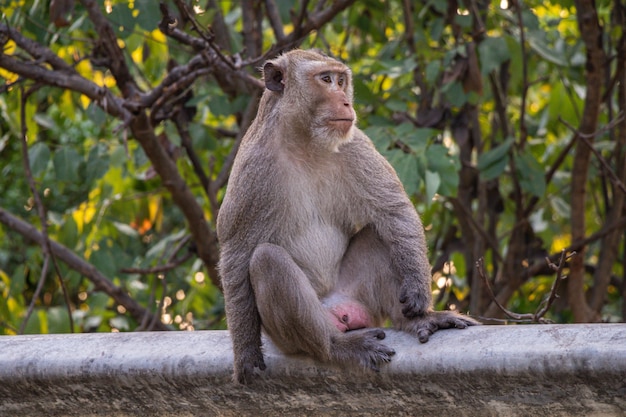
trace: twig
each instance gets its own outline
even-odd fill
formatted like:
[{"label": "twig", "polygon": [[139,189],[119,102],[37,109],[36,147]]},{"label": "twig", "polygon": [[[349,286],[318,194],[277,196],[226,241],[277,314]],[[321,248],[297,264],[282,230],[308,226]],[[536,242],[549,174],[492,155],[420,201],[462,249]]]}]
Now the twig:
[{"label": "twig", "polygon": [[500,303],[497,299],[485,274],[484,269],[484,258],[481,257],[476,263],[477,270],[485,285],[492,300],[501,311],[507,316],[516,320],[532,320],[533,316],[532,314],[520,314],[512,312],[504,307]]},{"label": "twig", "polygon": [[567,278],[567,276],[562,276],[563,270],[567,261],[577,253],[573,252],[566,256],[566,250],[562,249],[561,255],[558,266],[550,261],[550,259],[546,257],[546,261],[549,267],[556,273],[556,277],[552,285],[550,293],[547,299],[543,300],[535,314],[534,322],[536,322],[544,316],[551,307],[553,303],[558,297],[558,288],[561,281]]},{"label": "twig", "polygon": [[283,26],[280,18],[280,14],[276,4],[274,0],[265,0],[265,5],[267,13],[268,18],[272,27],[274,34],[276,38],[277,42],[282,42],[285,37]]},{"label": "twig", "polygon": [[174,82],[169,86],[165,86],[162,92],[152,106],[150,113],[151,122],[155,124],[164,117],[159,118],[159,110],[173,97],[178,98],[184,95],[187,91],[186,89],[197,79],[203,75],[208,74],[211,72],[209,68],[200,68]]},{"label": "twig", "polygon": [[[214,181],[210,181],[209,188],[209,193],[214,194],[227,183],[229,174],[242,139],[255,116],[258,104],[259,97],[251,99],[244,113],[240,127],[240,131],[230,152],[223,162],[221,170]],[[218,213],[214,213],[215,219]]]},{"label": "twig", "polygon": [[543,318],[558,296],[558,288],[561,281],[568,277],[563,275],[563,270],[568,260],[575,256],[577,252],[573,252],[566,256],[565,248],[561,253],[559,264],[557,265],[551,262],[549,258],[546,258],[549,268],[556,272],[556,276],[551,288],[549,296],[541,302],[535,313],[527,313],[521,314],[513,312],[507,309],[498,301],[488,280],[484,271],[484,258],[480,258],[475,264],[478,272],[484,283],[492,300],[501,311],[507,316],[519,322],[526,323],[538,323],[542,324],[551,323],[549,319]]},{"label": "twig", "polygon": [[[146,314],[150,316],[152,315],[125,291],[121,288],[116,286],[92,265],[64,246],[50,239],[50,244],[51,252],[68,266],[87,278],[93,283],[96,290],[104,292],[108,295],[118,304],[123,306],[136,321],[140,322]],[[44,245],[44,237],[34,226],[14,216],[0,207],[0,222],[18,233],[42,246]],[[159,322],[154,330],[169,330],[168,326]]]},{"label": "twig", "polygon": [[40,295],[44,285],[48,271],[50,256],[48,253],[44,253],[44,260],[39,279],[34,293],[24,318],[21,323],[19,329],[18,334],[23,334],[26,326],[34,310],[35,304]]},{"label": "twig", "polygon": [[236,69],[234,64],[232,60],[226,57],[221,51],[218,45],[215,44],[213,35],[205,32],[200,26],[193,15],[190,11],[188,5],[184,1],[180,0],[175,0],[175,2],[180,11],[185,13],[185,17],[190,21],[195,30],[199,33],[202,38],[206,43],[220,59],[223,63],[227,65],[232,70]]},{"label": "twig", "polygon": [[454,206],[459,208],[465,215],[466,219],[468,219],[471,225],[481,236],[487,243],[490,247],[496,259],[501,262],[503,261],[502,255],[500,253],[497,244],[484,228],[480,226],[470,211],[466,206],[462,204],[455,198],[451,199],[455,203]]},{"label": "twig", "polygon": [[[153,316],[151,321],[148,326],[145,330],[151,331],[156,327],[157,321],[165,311],[163,307],[165,304],[165,299],[167,291],[167,285],[166,280],[164,275],[157,275],[157,280],[161,282],[162,286],[162,291],[161,298],[157,307],[157,312]],[[160,319],[158,322],[160,323]]]},{"label": "twig", "polygon": [[137,274],[144,275],[164,273],[176,268],[195,256],[191,251],[180,258],[169,262],[165,264],[150,268],[136,268],[132,267],[126,268],[122,268],[120,271],[127,274]]},{"label": "twig", "polygon": [[523,149],[526,143],[527,137],[527,130],[525,118],[526,110],[526,104],[528,92],[530,86],[528,82],[528,68],[527,58],[528,60],[525,36],[524,25],[522,13],[523,11],[519,0],[514,0],[514,3],[516,11],[517,21],[520,33],[520,41],[522,64],[522,72],[523,88],[521,96],[520,113],[519,120],[520,118],[520,137],[519,146]]},{"label": "twig", "polygon": [[33,196],[35,207],[41,223],[41,232],[44,238],[44,243],[42,246],[44,257],[44,262],[39,281],[25,317],[20,327],[20,334],[22,334],[28,321],[34,310],[34,305],[39,297],[44,285],[48,271],[49,262],[52,260],[64,297],[68,314],[70,330],[73,334],[74,328],[71,305],[67,289],[64,283],[63,278],[51,248],[48,233],[46,211],[36,186],[32,173],[28,151],[27,136],[27,127],[25,111],[27,99],[30,95],[40,87],[36,85],[25,93],[23,87],[20,88],[21,92],[20,115],[22,147],[22,151],[25,173],[29,187]]},{"label": "twig", "polygon": [[[556,172],[565,160],[568,155],[576,142],[576,137],[574,136],[570,141],[561,151],[548,171],[545,175],[545,182],[547,186],[550,183]],[[536,205],[540,199],[536,196],[532,196],[532,197],[524,209],[523,218],[528,218]]]},{"label": "twig", "polygon": [[624,114],[620,113],[617,117],[601,129],[591,134],[585,134],[577,130],[570,124],[559,116],[559,121],[571,130],[572,130],[576,137],[585,143],[585,144],[596,157],[606,171],[610,178],[612,183],[626,195],[626,188],[610,166],[589,140],[612,128],[624,119]]}]

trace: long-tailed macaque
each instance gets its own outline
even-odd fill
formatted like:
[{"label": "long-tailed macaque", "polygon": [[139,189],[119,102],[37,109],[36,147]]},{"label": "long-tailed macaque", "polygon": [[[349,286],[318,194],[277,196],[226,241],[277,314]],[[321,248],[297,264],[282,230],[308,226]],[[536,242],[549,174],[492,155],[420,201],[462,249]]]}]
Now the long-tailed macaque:
[{"label": "long-tailed macaque", "polygon": [[435,312],[432,308],[431,276],[422,224],[393,169],[375,149],[368,137],[355,126],[356,116],[352,106],[353,94],[351,71],[343,64],[318,52],[295,50],[267,62],[263,68],[265,89],[256,118],[243,139],[234,164],[217,224],[221,255],[219,267],[223,284],[227,317],[234,348],[234,375],[236,382],[249,383],[255,368],[265,369],[261,345],[261,328],[284,353],[305,353],[325,362],[355,365],[376,370],[394,355],[395,351],[383,343],[385,332],[378,327],[388,318],[395,328],[415,334],[423,343],[438,329],[461,328],[478,323],[472,319],[450,311]]}]

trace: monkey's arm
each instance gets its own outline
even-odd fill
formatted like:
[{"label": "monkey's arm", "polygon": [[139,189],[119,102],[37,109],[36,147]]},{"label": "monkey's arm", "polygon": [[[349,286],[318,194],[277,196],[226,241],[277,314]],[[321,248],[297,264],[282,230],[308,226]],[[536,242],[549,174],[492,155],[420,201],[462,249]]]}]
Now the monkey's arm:
[{"label": "monkey's arm", "polygon": [[247,262],[238,262],[236,258],[228,256],[228,249],[223,250],[220,262],[220,266],[228,327],[230,331],[234,350],[234,379],[240,383],[250,383],[255,366],[262,370],[266,369],[261,348],[261,323],[252,287],[250,283]]},{"label": "monkey's arm", "polygon": [[371,224],[378,235],[389,249],[393,269],[401,281],[399,299],[403,306],[403,314],[408,318],[422,316],[431,310],[432,303],[431,286],[431,269],[427,256],[427,247],[422,223],[395,172],[383,156],[378,153],[369,139],[362,132],[357,131],[353,142],[348,151],[361,156],[349,158],[358,161],[350,172],[356,176],[355,182],[360,188],[356,191],[357,197],[365,199],[359,203],[363,206],[364,224]]},{"label": "monkey's arm", "polygon": [[251,212],[256,208],[250,206],[252,200],[243,198],[243,193],[247,191],[242,188],[237,176],[233,176],[226,196],[223,202],[217,221],[217,231],[220,244],[220,254],[219,269],[223,288],[227,321],[233,343],[234,359],[234,379],[240,383],[247,383],[251,381],[255,367],[265,369],[261,346],[261,322],[249,276],[249,262],[255,245],[254,238],[256,237],[253,226],[250,222],[249,217],[245,215],[246,211]]}]

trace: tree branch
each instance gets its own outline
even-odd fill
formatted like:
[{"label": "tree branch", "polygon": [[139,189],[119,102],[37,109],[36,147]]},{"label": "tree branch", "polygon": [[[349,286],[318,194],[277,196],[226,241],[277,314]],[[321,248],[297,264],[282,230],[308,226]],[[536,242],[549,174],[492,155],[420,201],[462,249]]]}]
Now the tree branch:
[{"label": "tree branch", "polygon": [[[124,101],[115,96],[106,87],[101,87],[79,75],[57,70],[49,70],[35,64],[22,62],[15,58],[4,54],[0,54],[0,67],[4,68],[9,71],[15,73],[24,78],[33,80],[43,84],[73,91],[78,92],[85,95],[98,104],[104,111],[110,115],[121,119],[125,121],[130,119],[131,115],[124,107]],[[0,25],[0,35],[2,32],[2,25]]]},{"label": "tree branch", "polygon": [[47,217],[46,210],[36,186],[32,173],[28,151],[27,136],[26,110],[26,103],[29,96],[36,88],[31,89],[25,93],[22,86],[21,90],[20,117],[21,129],[22,155],[25,172],[29,186],[41,224],[41,232],[44,238],[44,244],[42,248],[44,256],[44,262],[41,273],[40,279],[24,319],[20,327],[20,334],[22,334],[29,319],[34,309],[35,303],[39,297],[47,276],[49,262],[52,260],[64,297],[68,314],[70,332],[74,333],[74,325],[71,304],[66,286],[58,264],[50,246],[50,240],[48,234]]},{"label": "tree branch", "polygon": [[[121,288],[116,286],[91,264],[79,257],[72,251],[57,242],[50,240],[50,246],[52,254],[61,260],[71,268],[88,278],[94,285],[96,290],[104,292],[112,298],[117,304],[122,305],[137,322],[142,322],[143,318],[147,316],[151,318],[153,314],[144,308],[139,304],[125,291]],[[42,247],[45,243],[45,237],[33,226],[0,208],[0,223],[15,231],[26,238],[35,242]],[[154,330],[169,330],[169,328],[158,320]]]},{"label": "tree branch", "polygon": [[124,54],[119,45],[117,37],[110,22],[102,13],[99,2],[95,0],[80,0],[87,11],[90,19],[99,35],[96,47],[100,53],[105,55],[107,59],[107,65],[116,80],[118,86],[122,92],[123,96],[127,98],[133,96],[135,92],[140,90],[134,80],[126,63]]},{"label": "tree branch", "polygon": [[265,7],[267,12],[268,20],[269,20],[276,39],[277,43],[284,41],[285,36],[283,26],[278,8],[274,0],[265,0]]}]

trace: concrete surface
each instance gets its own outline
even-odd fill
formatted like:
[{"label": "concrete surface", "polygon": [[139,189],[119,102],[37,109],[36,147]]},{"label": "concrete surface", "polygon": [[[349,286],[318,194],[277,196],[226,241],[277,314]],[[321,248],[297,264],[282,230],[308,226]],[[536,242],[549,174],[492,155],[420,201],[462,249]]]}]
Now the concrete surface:
[{"label": "concrete surface", "polygon": [[333,415],[450,416],[626,416],[626,324],[594,324],[585,325],[485,326],[437,332],[428,343],[422,344],[409,335],[388,330],[387,342],[398,352],[392,362],[378,373],[332,368],[302,357],[285,357],[266,341],[266,361],[268,368],[253,385],[244,387],[231,383],[232,356],[229,333],[224,331],[15,336],[0,337],[0,416],[271,416],[280,415],[309,416]]}]

